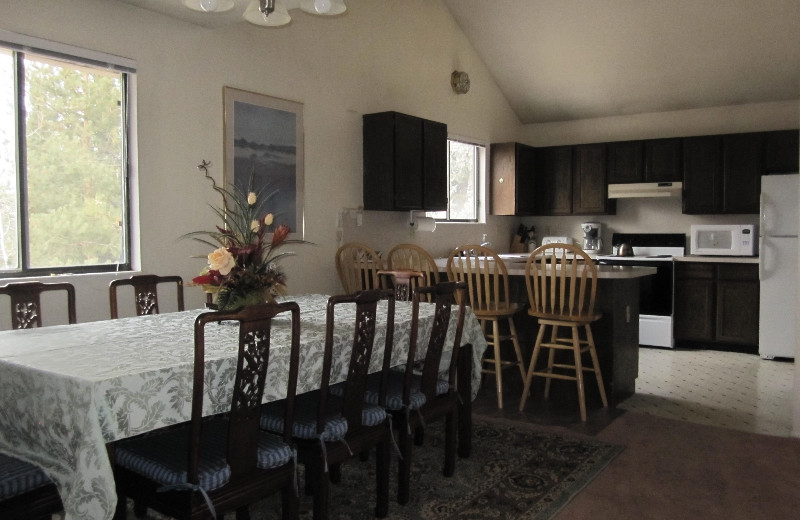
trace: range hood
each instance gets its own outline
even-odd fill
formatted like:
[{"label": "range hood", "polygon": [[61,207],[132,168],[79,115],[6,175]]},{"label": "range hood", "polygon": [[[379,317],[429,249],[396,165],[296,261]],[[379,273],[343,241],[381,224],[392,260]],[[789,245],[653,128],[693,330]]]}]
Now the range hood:
[{"label": "range hood", "polygon": [[641,183],[619,184],[608,184],[608,199],[629,198],[678,197],[680,197],[682,192],[682,182],[659,182],[657,183]]}]

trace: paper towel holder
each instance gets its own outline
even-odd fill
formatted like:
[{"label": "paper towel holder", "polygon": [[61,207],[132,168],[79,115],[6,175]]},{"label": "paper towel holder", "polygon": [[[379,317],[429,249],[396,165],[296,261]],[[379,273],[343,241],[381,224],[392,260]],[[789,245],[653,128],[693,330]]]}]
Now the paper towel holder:
[{"label": "paper towel holder", "polygon": [[[415,219],[415,211],[411,210],[409,213],[409,217],[408,224],[413,231],[435,231],[436,225],[436,221],[429,217],[422,217],[422,219]],[[419,220],[425,221],[425,225],[419,225],[423,223]],[[432,228],[431,225],[432,222]]]}]

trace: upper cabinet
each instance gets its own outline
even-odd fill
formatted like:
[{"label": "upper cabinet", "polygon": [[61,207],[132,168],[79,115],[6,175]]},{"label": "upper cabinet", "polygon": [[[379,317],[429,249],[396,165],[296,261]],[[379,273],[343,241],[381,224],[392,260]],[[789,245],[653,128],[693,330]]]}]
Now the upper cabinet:
[{"label": "upper cabinet", "polygon": [[519,143],[501,143],[492,145],[491,159],[492,215],[532,215],[545,216],[614,214],[615,204],[607,199],[606,160],[606,144],[598,144],[533,148]]},{"label": "upper cabinet", "polygon": [[539,148],[535,149],[535,162],[536,182],[535,202],[537,215],[572,215],[573,179],[572,175],[573,165],[573,146],[556,146]]},{"label": "upper cabinet", "polygon": [[607,198],[606,161],[606,144],[599,144],[579,145],[574,147],[573,156],[573,195],[572,214],[579,215],[586,215],[607,214],[610,206],[616,206]]},{"label": "upper cabinet", "polygon": [[680,182],[682,178],[681,159],[681,138],[669,138],[667,139],[652,139],[644,142],[645,162],[645,166],[643,182]]},{"label": "upper cabinet", "polygon": [[722,175],[722,136],[713,135],[684,138],[682,147],[684,176],[683,181],[683,214],[709,214],[718,212],[721,205]]},{"label": "upper cabinet", "polygon": [[757,214],[759,209],[761,175],[798,172],[798,146],[800,135],[798,130],[775,131],[557,146],[536,148],[516,143],[492,144],[492,213],[496,215],[591,215],[614,214],[616,210],[616,199],[608,199],[608,184],[683,182],[683,214]]},{"label": "upper cabinet", "polygon": [[681,140],[676,138],[659,139],[613,142],[607,143],[608,165],[607,175],[609,184],[658,182],[680,182],[682,177],[681,164]]},{"label": "upper cabinet", "polygon": [[764,172],[763,163],[763,153],[764,133],[743,133],[712,136],[689,137],[683,139],[683,214],[755,214],[759,212],[760,178]]},{"label": "upper cabinet", "polygon": [[445,124],[395,112],[384,112],[363,115],[363,189],[364,209],[384,211],[427,210],[434,211],[447,210],[447,128]]},{"label": "upper cabinet", "polygon": [[765,174],[798,173],[798,163],[800,155],[800,131],[796,130],[778,131],[764,132],[763,137],[763,170]]},{"label": "upper cabinet", "polygon": [[523,144],[510,142],[491,144],[491,214],[496,215],[531,215],[535,213],[534,148]]}]

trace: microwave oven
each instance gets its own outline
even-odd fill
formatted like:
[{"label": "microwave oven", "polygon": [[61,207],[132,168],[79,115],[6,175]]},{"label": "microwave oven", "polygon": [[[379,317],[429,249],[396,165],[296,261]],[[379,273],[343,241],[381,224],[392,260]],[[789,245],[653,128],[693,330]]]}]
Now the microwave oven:
[{"label": "microwave oven", "polygon": [[757,239],[754,225],[738,225],[734,224],[724,225],[691,225],[690,236],[690,255],[738,256],[755,256]]}]

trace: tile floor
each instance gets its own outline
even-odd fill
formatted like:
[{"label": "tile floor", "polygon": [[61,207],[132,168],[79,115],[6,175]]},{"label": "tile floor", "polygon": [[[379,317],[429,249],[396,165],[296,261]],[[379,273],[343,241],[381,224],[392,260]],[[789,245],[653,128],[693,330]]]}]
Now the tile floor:
[{"label": "tile floor", "polygon": [[621,408],[663,417],[769,435],[789,436],[791,424],[790,412],[794,366],[793,362],[764,360],[757,355],[707,350],[673,350],[642,347],[639,352],[639,376],[636,383],[636,394],[617,405]]}]

